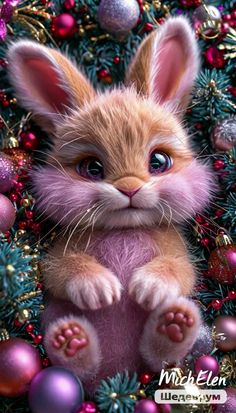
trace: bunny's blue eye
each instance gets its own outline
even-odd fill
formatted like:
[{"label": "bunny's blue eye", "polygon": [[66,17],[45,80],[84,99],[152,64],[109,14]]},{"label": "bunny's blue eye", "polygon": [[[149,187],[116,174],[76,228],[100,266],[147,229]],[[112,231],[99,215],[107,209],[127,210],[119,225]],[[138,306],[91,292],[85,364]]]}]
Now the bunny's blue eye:
[{"label": "bunny's blue eye", "polygon": [[102,180],[104,177],[104,170],[102,162],[97,158],[95,157],[87,157],[79,162],[76,167],[76,169],[80,176],[85,177],[83,178],[89,179],[95,181]]},{"label": "bunny's blue eye", "polygon": [[164,172],[171,168],[173,164],[173,161],[171,157],[167,154],[166,153],[156,150],[151,153],[149,163],[149,172],[152,174],[159,174]]}]

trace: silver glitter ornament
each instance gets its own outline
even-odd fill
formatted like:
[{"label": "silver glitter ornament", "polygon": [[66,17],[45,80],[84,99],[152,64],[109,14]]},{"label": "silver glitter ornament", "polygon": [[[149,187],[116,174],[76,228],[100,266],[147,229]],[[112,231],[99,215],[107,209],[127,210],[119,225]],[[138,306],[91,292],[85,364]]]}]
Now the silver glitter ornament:
[{"label": "silver glitter ornament", "polygon": [[217,122],[216,126],[215,126],[211,136],[211,141],[214,148],[219,151],[227,151],[233,148],[236,144],[236,116],[232,116],[230,117]]},{"label": "silver glitter ornament", "polygon": [[137,0],[101,0],[98,9],[98,21],[101,27],[108,32],[117,35],[123,35],[127,33],[137,24],[139,17],[140,11],[139,6]]},{"label": "silver glitter ornament", "polygon": [[203,323],[202,323],[199,329],[198,337],[191,351],[191,355],[192,355],[194,359],[196,359],[203,355],[209,355],[213,349],[214,347],[211,329],[207,324]]}]

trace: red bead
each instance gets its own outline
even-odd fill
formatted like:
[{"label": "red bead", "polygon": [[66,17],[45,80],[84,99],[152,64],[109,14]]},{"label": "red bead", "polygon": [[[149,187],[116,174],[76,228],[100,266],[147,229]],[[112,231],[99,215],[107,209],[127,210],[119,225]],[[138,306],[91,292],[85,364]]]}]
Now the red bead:
[{"label": "red bead", "polygon": [[224,214],[224,211],[220,209],[217,209],[215,213],[216,217],[219,218]]},{"label": "red bead", "polygon": [[119,64],[120,62],[120,56],[115,56],[113,60],[114,64]]},{"label": "red bead", "polygon": [[18,224],[18,228],[24,230],[25,230],[27,226],[27,222],[23,221],[20,221]]},{"label": "red bead", "polygon": [[18,195],[14,193],[11,193],[9,196],[10,200],[13,202],[17,202],[19,199]]},{"label": "red bead", "polygon": [[23,188],[24,188],[24,184],[21,182],[17,182],[14,186],[16,190],[16,191],[21,192],[22,192]]},{"label": "red bead", "polygon": [[98,73],[98,78],[101,79],[106,77],[109,73],[106,69],[101,69]]},{"label": "red bead", "polygon": [[30,209],[30,211],[26,211],[25,214],[27,219],[32,219],[33,217],[33,213]]},{"label": "red bead", "polygon": [[72,10],[75,6],[75,0],[65,0],[63,4],[63,5],[66,10]]},{"label": "red bead", "polygon": [[5,238],[9,238],[11,235],[10,231],[6,231],[4,234]]},{"label": "red bead", "polygon": [[233,96],[236,97],[236,87],[234,86],[230,86],[228,89]]},{"label": "red bead", "polygon": [[147,23],[149,22],[145,23],[143,30],[145,32],[149,32],[153,30],[153,24],[151,23]]},{"label": "red bead", "polygon": [[34,330],[34,326],[32,324],[28,324],[26,327],[26,331],[29,333],[30,333]]},{"label": "red bead", "polygon": [[213,162],[213,166],[215,171],[218,171],[224,168],[225,164],[223,160],[218,159]]},{"label": "red bead", "polygon": [[36,284],[36,286],[37,288],[42,290],[43,288],[43,284],[39,282]]},{"label": "red bead", "polygon": [[36,233],[40,232],[40,224],[37,223],[33,223],[31,226],[32,231]]},{"label": "red bead", "polygon": [[203,124],[199,122],[195,124],[195,128],[198,130],[202,130],[203,128]]},{"label": "red bead", "polygon": [[226,63],[224,57],[224,51],[220,50],[214,45],[212,46],[210,46],[205,52],[205,59],[208,64],[213,67],[218,69],[224,67],[225,63]]},{"label": "red bead", "polygon": [[205,220],[201,215],[197,214],[195,220],[196,218],[196,222],[200,224],[204,224],[205,222]]},{"label": "red bead", "polygon": [[43,336],[39,334],[40,335],[36,335],[34,339],[34,343],[38,345],[39,344],[42,342],[43,338]]},{"label": "red bead", "polygon": [[232,19],[236,19],[236,10],[234,10],[231,14]]},{"label": "red bead", "polygon": [[212,300],[211,305],[214,309],[215,310],[217,311],[221,309],[223,302],[222,304],[222,300],[214,299],[216,300]]},{"label": "red bead", "polygon": [[3,100],[2,102],[2,106],[5,108],[9,107],[10,103],[11,102],[7,100]]},{"label": "red bead", "polygon": [[221,28],[221,33],[226,34],[228,31],[230,27],[228,23],[227,22],[223,22],[225,23],[222,23]]},{"label": "red bead", "polygon": [[48,367],[50,364],[50,360],[48,358],[44,358],[42,362],[43,366],[44,367]]},{"label": "red bead", "polygon": [[225,14],[227,15],[223,15],[223,19],[224,21],[228,21],[231,20],[231,15],[229,14]]},{"label": "red bead", "polygon": [[25,132],[22,132],[20,136],[20,145],[23,149],[28,150],[35,150],[38,146],[39,142],[37,137],[33,132],[29,131]]},{"label": "red bead", "polygon": [[16,327],[20,327],[22,325],[18,319],[15,319],[14,322],[14,326]]},{"label": "red bead", "polygon": [[210,242],[209,238],[205,237],[206,238],[202,238],[201,241],[201,245],[207,248],[208,247]]},{"label": "red bead", "polygon": [[230,300],[231,300],[236,298],[236,291],[232,290],[230,292],[229,290],[228,297]]},{"label": "red bead", "polygon": [[146,372],[147,373],[144,373],[140,374],[139,379],[140,383],[144,385],[148,384],[151,380],[152,379],[152,375],[151,374]]}]

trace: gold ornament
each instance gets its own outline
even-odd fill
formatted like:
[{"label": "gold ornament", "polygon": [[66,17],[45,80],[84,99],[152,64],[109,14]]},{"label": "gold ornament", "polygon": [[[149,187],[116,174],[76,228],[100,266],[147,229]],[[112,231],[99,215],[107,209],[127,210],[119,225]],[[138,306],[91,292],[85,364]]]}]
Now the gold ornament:
[{"label": "gold ornament", "polygon": [[22,308],[18,310],[18,319],[20,323],[24,323],[29,320],[30,316],[30,312],[29,309],[25,308]]},{"label": "gold ornament", "polygon": [[10,136],[8,139],[7,145],[8,143],[8,148],[17,148],[19,147],[19,143],[18,139],[14,136]]},{"label": "gold ornament", "polygon": [[223,378],[227,378],[225,379],[229,380],[233,382],[236,381],[236,358],[233,354],[231,355],[227,355],[222,358],[220,365],[220,376]]},{"label": "gold ornament", "polygon": [[224,54],[225,58],[230,59],[234,59],[236,56],[236,30],[231,27],[230,27],[226,36],[224,39],[225,44],[220,44],[219,47],[220,50],[224,50],[225,52]]},{"label": "gold ornament", "polygon": [[6,267],[6,272],[8,276],[12,276],[14,273],[15,269],[13,265],[12,264],[8,264]]},{"label": "gold ornament", "polygon": [[5,328],[1,328],[3,329],[0,329],[0,341],[4,341],[9,340],[10,336],[8,332]]}]

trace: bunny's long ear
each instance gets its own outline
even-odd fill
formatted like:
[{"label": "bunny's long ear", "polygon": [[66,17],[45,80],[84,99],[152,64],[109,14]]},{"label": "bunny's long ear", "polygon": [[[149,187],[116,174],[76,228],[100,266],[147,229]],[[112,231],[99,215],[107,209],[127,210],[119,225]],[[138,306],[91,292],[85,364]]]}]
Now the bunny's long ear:
[{"label": "bunny's long ear", "polygon": [[64,114],[72,108],[79,107],[83,105],[86,101],[92,99],[95,93],[93,89],[85,78],[68,59],[59,52],[54,50],[30,41],[20,41],[10,47],[8,54],[9,65],[10,69],[9,73],[11,82],[15,88],[16,94],[23,106],[41,119],[44,118],[52,124],[58,120],[58,114]]},{"label": "bunny's long ear", "polygon": [[147,37],[141,45],[128,71],[126,80],[126,84],[134,84],[139,93],[151,96],[155,102],[160,104],[167,103],[176,110],[176,108],[181,109],[185,109],[189,101],[189,97],[194,81],[199,69],[199,53],[195,36],[187,20],[183,17],[169,18],[160,28]]}]

